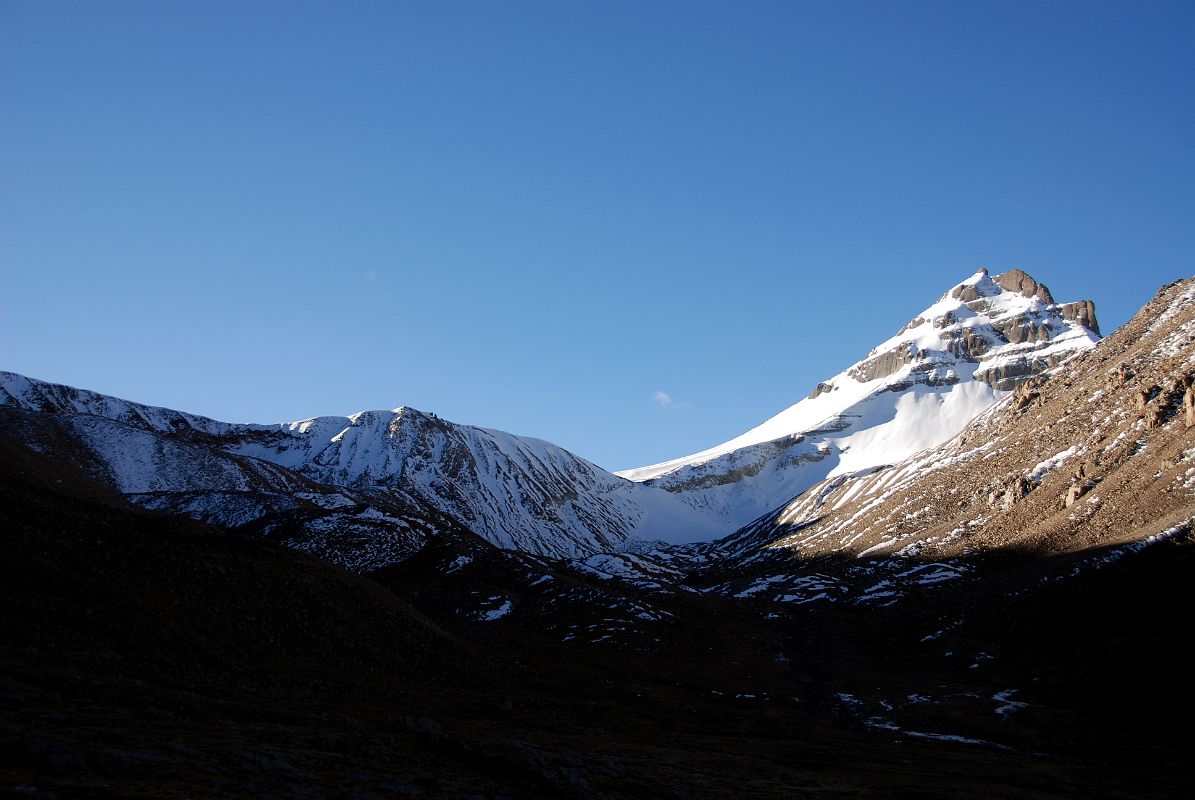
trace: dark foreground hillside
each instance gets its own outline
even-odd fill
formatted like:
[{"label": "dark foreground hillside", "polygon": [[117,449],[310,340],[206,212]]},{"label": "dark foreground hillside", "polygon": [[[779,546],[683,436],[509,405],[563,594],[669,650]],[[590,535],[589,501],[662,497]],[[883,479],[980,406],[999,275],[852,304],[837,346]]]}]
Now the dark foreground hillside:
[{"label": "dark foreground hillside", "polygon": [[[300,554],[177,519],[149,515],[14,443],[3,441],[0,458],[0,794],[17,797],[308,797],[312,798],[551,797],[1186,797],[1192,777],[1190,586],[1194,550],[1188,533],[1076,582],[1044,584],[1022,566],[996,572],[1000,588],[966,587],[888,609],[849,607],[771,614],[741,602],[706,595],[675,599],[670,611],[683,618],[650,654],[553,642],[530,626],[470,623],[453,616],[409,566],[368,579]],[[965,608],[965,622],[924,643],[912,636]],[[489,578],[497,585],[505,579],[495,561]],[[1008,601],[1009,585],[1025,587]]]}]

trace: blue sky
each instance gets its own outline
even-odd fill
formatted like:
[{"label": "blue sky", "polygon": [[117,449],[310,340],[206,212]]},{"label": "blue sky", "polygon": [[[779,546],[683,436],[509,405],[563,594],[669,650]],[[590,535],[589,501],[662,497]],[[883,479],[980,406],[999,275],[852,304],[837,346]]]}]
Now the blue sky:
[{"label": "blue sky", "polygon": [[1191,275],[1195,238],[1195,4],[1188,2],[320,2],[71,2],[0,0],[0,368],[235,421],[276,421],[408,404],[461,421],[549,439],[613,470],[684,455],[733,437],[805,395],[818,380],[840,371],[977,267],[1022,268],[1050,286],[1058,300],[1093,299],[1106,332],[1127,320],[1163,283]]}]

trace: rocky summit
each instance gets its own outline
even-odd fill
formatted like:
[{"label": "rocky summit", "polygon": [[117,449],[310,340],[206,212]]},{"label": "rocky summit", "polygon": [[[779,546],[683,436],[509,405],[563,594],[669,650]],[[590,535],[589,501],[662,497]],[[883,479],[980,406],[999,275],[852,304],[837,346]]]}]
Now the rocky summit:
[{"label": "rocky summit", "polygon": [[733,529],[746,524],[823,480],[893,463],[950,439],[978,414],[992,406],[1019,383],[1091,347],[1100,337],[1091,301],[1056,304],[1047,288],[1018,269],[992,277],[984,268],[952,288],[859,361],[816,386],[809,396],[737,438],[694,455],[620,473],[623,477],[665,489]]},{"label": "rocky summit", "polygon": [[872,351],[757,428],[704,452],[616,475],[545,441],[449,422],[410,407],[270,425],[230,424],[7,373],[0,374],[0,627],[0,794],[35,797],[589,798],[844,797],[1186,797],[1192,780],[1190,589],[1195,550],[1195,278],[1167,285],[1125,326],[1102,339],[1091,301],[1057,303],[1046,285],[1015,268],[993,276],[983,269],[948,290]]}]

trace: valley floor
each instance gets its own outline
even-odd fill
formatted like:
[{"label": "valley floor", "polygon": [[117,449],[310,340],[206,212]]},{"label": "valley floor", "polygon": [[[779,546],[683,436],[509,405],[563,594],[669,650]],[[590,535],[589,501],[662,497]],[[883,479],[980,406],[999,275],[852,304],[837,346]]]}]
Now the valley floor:
[{"label": "valley floor", "polygon": [[50,475],[8,450],[0,493],[4,552],[0,577],[0,794],[15,797],[598,798],[985,797],[1186,797],[1192,782],[1189,583],[1195,549],[1187,534],[1076,582],[1043,582],[1012,564],[989,583],[943,590],[890,608],[788,609],[702,594],[671,601],[678,624],[664,627],[650,648],[562,644],[529,625],[461,620],[409,571],[358,576],[283,548],[131,509],[99,490],[64,494]]}]

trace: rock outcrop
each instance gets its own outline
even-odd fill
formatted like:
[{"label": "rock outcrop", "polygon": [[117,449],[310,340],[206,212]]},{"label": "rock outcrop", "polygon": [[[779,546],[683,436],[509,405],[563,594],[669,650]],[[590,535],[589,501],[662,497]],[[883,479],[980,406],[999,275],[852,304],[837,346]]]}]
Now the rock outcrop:
[{"label": "rock outcrop", "polygon": [[1025,297],[1036,297],[1044,303],[1049,305],[1054,303],[1054,299],[1046,286],[1036,281],[1020,269],[1013,269],[998,275],[993,279],[1004,290],[1012,292],[1018,292]]},{"label": "rock outcrop", "polygon": [[1059,308],[1064,318],[1075,322],[1099,334],[1100,332],[1093,302],[1089,300],[1084,300],[1060,305]]},{"label": "rock outcrop", "polygon": [[902,345],[889,351],[867,359],[851,369],[848,374],[857,381],[865,383],[888,377],[914,361],[918,354],[916,346]]},{"label": "rock outcrop", "polygon": [[832,383],[826,382],[820,382],[808,396],[808,399],[812,399],[829,392],[833,391],[834,387]]}]

